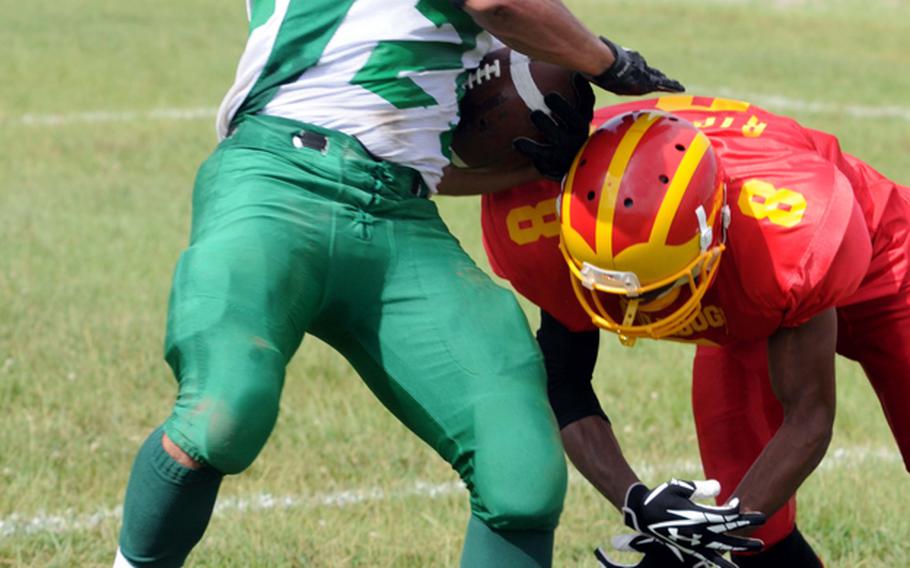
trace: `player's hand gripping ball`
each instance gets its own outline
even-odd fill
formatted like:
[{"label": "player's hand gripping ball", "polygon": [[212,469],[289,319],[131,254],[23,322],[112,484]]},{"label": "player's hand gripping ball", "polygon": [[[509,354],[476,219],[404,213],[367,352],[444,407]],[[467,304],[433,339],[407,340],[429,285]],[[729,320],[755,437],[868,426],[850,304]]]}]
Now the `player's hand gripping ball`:
[{"label": "player's hand gripping ball", "polygon": [[[487,53],[478,68],[469,73],[460,105],[460,120],[452,141],[453,164],[460,167],[489,167],[509,169],[531,160],[546,177],[561,178],[586,138],[593,113],[594,97],[589,85],[574,71],[550,64],[531,60],[526,56],[506,47]],[[524,140],[516,149],[515,140]]]}]

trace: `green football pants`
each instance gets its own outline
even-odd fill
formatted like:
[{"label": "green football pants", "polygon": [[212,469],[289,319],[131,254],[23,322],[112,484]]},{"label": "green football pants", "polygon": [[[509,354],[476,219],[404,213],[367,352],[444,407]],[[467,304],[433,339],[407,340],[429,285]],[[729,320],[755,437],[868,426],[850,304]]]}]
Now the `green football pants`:
[{"label": "green football pants", "polygon": [[372,158],[356,140],[337,132],[274,117],[246,118],[201,167],[194,192],[191,241],[176,267],[170,303],[165,353],[180,386],[175,408],[165,425],[166,434],[191,457],[229,475],[249,466],[266,442],[276,420],[286,367],[307,331],[327,342],[345,356],[384,405],[458,471],[471,493],[473,514],[495,529],[552,529],[557,523],[566,487],[566,469],[557,429],[548,404],[542,361],[524,316],[511,293],[499,287],[474,264],[442,222],[432,201],[414,194],[423,186],[416,171]]}]

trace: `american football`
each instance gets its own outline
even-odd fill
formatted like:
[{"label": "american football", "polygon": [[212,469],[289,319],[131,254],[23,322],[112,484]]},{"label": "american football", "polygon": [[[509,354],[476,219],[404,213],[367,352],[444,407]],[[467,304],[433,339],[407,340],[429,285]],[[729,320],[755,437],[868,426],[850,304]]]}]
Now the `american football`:
[{"label": "american football", "polygon": [[460,104],[460,121],[452,142],[453,162],[458,167],[478,167],[514,164],[528,159],[512,148],[512,140],[519,136],[542,140],[542,135],[529,118],[531,110],[549,112],[544,102],[544,94],[557,92],[573,105],[579,104],[573,85],[573,71],[556,65],[531,60],[526,56],[509,48],[502,48],[489,53],[482,61],[480,66],[469,74],[465,86],[465,93]]}]

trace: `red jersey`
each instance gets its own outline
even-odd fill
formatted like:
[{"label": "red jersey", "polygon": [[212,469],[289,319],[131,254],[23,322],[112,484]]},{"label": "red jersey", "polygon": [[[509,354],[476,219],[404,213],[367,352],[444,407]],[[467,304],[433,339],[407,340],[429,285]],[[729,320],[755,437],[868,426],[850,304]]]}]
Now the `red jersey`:
[{"label": "red jersey", "polygon": [[[724,169],[732,218],[717,278],[702,300],[702,311],[690,325],[668,338],[718,346],[738,340],[766,337],[782,326],[798,326],[827,308],[868,300],[896,292],[908,276],[908,260],[905,254],[890,254],[895,234],[908,234],[906,214],[888,215],[900,188],[860,161],[841,152],[835,137],[800,126],[795,120],[773,114],[743,101],[675,95],[602,108],[594,116],[596,126],[619,114],[642,109],[664,110],[692,122],[708,136]],[[556,182],[541,181],[483,197],[482,222],[485,248],[495,273],[511,282],[515,289],[574,331],[595,328],[572,291],[568,268],[558,248],[559,223],[555,204],[561,189]],[[907,201],[901,201],[900,212],[907,209]]]}]

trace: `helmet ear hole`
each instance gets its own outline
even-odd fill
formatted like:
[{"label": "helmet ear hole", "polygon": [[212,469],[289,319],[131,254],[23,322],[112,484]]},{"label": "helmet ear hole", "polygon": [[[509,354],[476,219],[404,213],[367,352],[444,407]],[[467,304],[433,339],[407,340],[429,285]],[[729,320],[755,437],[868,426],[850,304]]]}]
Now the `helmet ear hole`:
[{"label": "helmet ear hole", "polygon": [[676,144],[675,147],[676,150],[681,152],[685,151],[685,146],[682,144]]},{"label": "helmet ear hole", "polygon": [[634,202],[632,198],[627,197],[624,201],[623,203],[625,208],[630,208],[633,206]]},{"label": "helmet ear hole", "polygon": [[587,193],[587,197],[586,195],[588,201],[592,201],[594,200],[596,196],[596,192],[592,190]]},{"label": "helmet ear hole", "polygon": [[659,177],[660,182],[664,184],[666,184],[669,182],[669,178],[667,175],[663,174],[662,173]]}]

